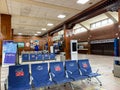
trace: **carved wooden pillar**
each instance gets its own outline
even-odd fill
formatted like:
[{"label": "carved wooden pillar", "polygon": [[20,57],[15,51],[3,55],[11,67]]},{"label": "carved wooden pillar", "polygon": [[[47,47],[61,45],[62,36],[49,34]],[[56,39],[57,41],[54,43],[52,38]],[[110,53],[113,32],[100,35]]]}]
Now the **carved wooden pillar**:
[{"label": "carved wooden pillar", "polygon": [[119,57],[120,55],[120,7],[118,10],[118,31],[119,33],[118,32],[119,38]]},{"label": "carved wooden pillar", "polygon": [[52,36],[49,35],[47,36],[48,40],[48,50],[50,53],[50,46],[53,46]]},{"label": "carved wooden pillar", "polygon": [[88,30],[88,54],[91,54],[91,43],[90,45],[91,37],[92,37],[90,33],[90,30]]},{"label": "carved wooden pillar", "polygon": [[11,28],[11,15],[1,14],[0,15],[0,65],[2,62],[2,41],[5,40],[12,40],[13,38],[12,39],[13,35],[13,32]]},{"label": "carved wooden pillar", "polygon": [[67,34],[68,31],[65,27],[64,32],[64,51],[66,55],[66,60],[70,60],[71,59],[70,50],[70,43],[71,37],[67,35],[68,33]]}]

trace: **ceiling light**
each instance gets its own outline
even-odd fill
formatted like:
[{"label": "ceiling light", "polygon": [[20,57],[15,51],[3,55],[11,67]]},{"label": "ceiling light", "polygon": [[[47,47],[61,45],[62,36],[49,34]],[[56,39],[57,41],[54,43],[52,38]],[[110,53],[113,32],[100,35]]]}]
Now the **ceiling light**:
[{"label": "ceiling light", "polygon": [[42,32],[37,32],[39,34]]},{"label": "ceiling light", "polygon": [[46,31],[47,29],[46,28],[42,28],[41,30]]},{"label": "ceiling light", "polygon": [[78,0],[77,3],[80,4],[84,4],[88,2],[90,0]]},{"label": "ceiling light", "polygon": [[67,15],[61,14],[56,17],[60,18],[62,18],[60,19],[67,17],[65,16]]},{"label": "ceiling light", "polygon": [[22,35],[22,33],[18,33],[18,35]]},{"label": "ceiling light", "polygon": [[36,36],[39,34],[34,34]]},{"label": "ceiling light", "polygon": [[53,26],[53,24],[52,23],[48,23],[47,26]]}]

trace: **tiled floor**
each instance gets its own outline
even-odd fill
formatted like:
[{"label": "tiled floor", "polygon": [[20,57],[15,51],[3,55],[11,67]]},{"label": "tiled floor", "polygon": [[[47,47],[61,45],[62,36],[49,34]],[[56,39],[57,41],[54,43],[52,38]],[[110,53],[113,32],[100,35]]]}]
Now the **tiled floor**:
[{"label": "tiled floor", "polygon": [[[120,56],[119,58],[111,57],[113,56],[108,56],[92,55],[88,55],[80,54],[78,55],[79,59],[88,58],[90,61],[93,71],[97,71],[95,70],[99,69],[99,73],[102,74],[99,78],[101,81],[103,85],[104,86],[99,86],[99,85],[94,78],[93,80],[92,78],[92,82],[90,83],[87,82],[87,80],[81,81],[73,82],[75,90],[120,90],[120,78],[114,77],[113,72],[112,74],[113,66],[113,62],[115,59],[119,59],[120,61]],[[1,68],[1,73],[0,71],[1,77],[1,88],[0,90],[4,90],[4,81],[7,76],[8,70],[7,68]],[[48,90],[71,90],[71,88],[69,84],[67,84],[65,88],[64,86],[53,87],[50,89]],[[57,60],[59,61],[60,60],[60,56],[57,56]]]}]

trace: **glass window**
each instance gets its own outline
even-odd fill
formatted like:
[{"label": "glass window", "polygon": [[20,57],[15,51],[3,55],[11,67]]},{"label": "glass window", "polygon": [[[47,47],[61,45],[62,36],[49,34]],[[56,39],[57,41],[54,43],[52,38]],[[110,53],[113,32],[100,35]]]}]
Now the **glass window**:
[{"label": "glass window", "polygon": [[104,26],[108,24],[108,20],[106,19],[102,21],[102,26]]},{"label": "glass window", "polygon": [[87,31],[85,28],[82,27],[74,30],[74,34],[75,34]]},{"label": "glass window", "polygon": [[85,28],[81,27],[80,30],[80,32],[84,32],[87,31]]},{"label": "glass window", "polygon": [[101,26],[101,22],[97,22],[96,25],[96,27],[100,27]]},{"label": "glass window", "polygon": [[75,30],[75,32],[76,34],[80,32],[80,28],[79,28]]},{"label": "glass window", "polygon": [[108,23],[111,24],[113,24],[113,21],[110,19],[108,19]]},{"label": "glass window", "polygon": [[90,25],[91,29],[92,29],[104,26],[111,24],[113,24],[113,21],[109,18],[102,20],[94,23]]},{"label": "glass window", "polygon": [[95,28],[96,26],[95,22],[94,24],[91,24],[91,28]]}]

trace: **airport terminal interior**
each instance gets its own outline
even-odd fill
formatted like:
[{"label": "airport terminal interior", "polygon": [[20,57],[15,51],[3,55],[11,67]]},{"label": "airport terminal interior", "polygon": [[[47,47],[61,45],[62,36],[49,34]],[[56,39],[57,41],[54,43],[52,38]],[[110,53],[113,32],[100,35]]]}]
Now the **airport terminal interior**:
[{"label": "airport terminal interior", "polygon": [[0,0],[0,90],[120,90],[120,0]]}]

